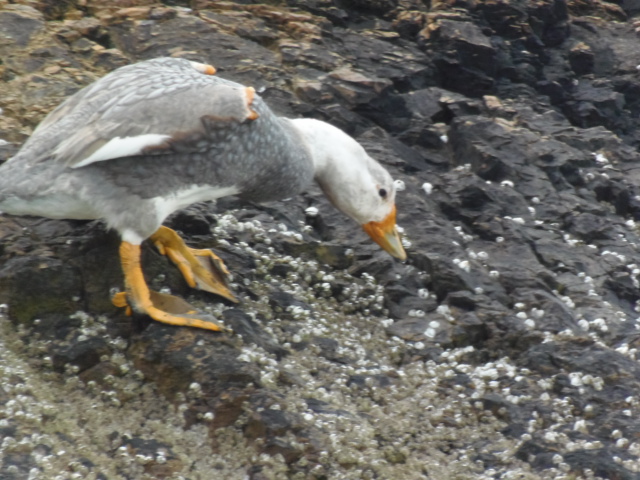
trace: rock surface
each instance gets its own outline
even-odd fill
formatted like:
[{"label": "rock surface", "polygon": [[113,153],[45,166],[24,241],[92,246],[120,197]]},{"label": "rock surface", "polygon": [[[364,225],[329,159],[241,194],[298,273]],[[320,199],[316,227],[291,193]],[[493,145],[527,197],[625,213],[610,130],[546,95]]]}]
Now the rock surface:
[{"label": "rock surface", "polygon": [[230,335],[166,326],[141,318],[130,318],[110,305],[110,290],[122,288],[116,236],[101,224],[0,216],[0,478],[13,479],[486,479],[640,479],[640,229],[639,80],[638,3],[593,0],[373,1],[290,0],[269,5],[248,2],[123,0],[113,1],[0,0],[0,162],[12,156],[45,114],[72,93],[120,65],[157,56],[173,55],[214,64],[222,76],[254,86],[280,114],[325,119],[353,134],[405,187],[398,195],[398,212],[409,256],[404,264],[390,259],[348,220],[335,212],[316,187],[298,197],[266,205],[247,204],[233,198],[190,207],[168,221],[195,247],[216,249],[234,274],[233,287],[242,301],[238,306],[187,288],[178,272],[149,246],[144,253],[145,271],[154,289],[168,289],[215,315],[236,333]]}]

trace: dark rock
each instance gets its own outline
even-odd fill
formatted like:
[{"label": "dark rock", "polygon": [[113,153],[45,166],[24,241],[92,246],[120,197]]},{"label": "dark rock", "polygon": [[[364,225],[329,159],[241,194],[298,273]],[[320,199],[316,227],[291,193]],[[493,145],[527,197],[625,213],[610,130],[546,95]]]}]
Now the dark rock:
[{"label": "dark rock", "polygon": [[54,346],[52,358],[54,368],[59,371],[64,371],[68,366],[73,365],[77,366],[80,373],[96,365],[100,362],[103,355],[111,352],[103,338],[93,337],[86,340],[80,341],[75,339],[70,346],[57,349]]},{"label": "dark rock", "polygon": [[485,409],[490,410],[499,418],[506,420],[507,422],[511,422],[514,420],[513,416],[516,415],[517,410],[514,405],[507,401],[499,395],[495,394],[490,394],[483,397],[482,398],[483,405]]},{"label": "dark rock", "polygon": [[328,265],[334,268],[342,269],[347,268],[352,265],[353,258],[347,255],[347,249],[345,246],[336,244],[322,244],[318,243],[304,244],[298,244],[291,242],[283,244],[286,254],[305,257],[306,256],[315,259],[323,264]]},{"label": "dark rock", "polygon": [[280,291],[274,291],[270,294],[269,299],[270,305],[275,313],[282,314],[286,312],[290,307],[298,307],[304,310],[309,311],[313,308],[304,302],[297,300],[293,295],[286,292]]},{"label": "dark rock", "polygon": [[566,102],[563,106],[563,110],[572,123],[583,128],[587,128],[602,125],[614,130],[620,127],[618,116],[619,117],[624,107],[624,96],[607,86],[597,86],[589,82],[580,82],[573,96],[573,100]]},{"label": "dark rock", "polygon": [[596,475],[606,478],[614,478],[622,480],[633,480],[638,478],[637,473],[630,471],[611,459],[616,454],[620,454],[620,452],[614,452],[607,449],[597,449],[595,450],[578,450],[564,454],[564,460],[572,467],[572,471],[581,474],[588,469]]},{"label": "dark rock", "polygon": [[200,209],[194,206],[187,209],[177,212],[167,220],[167,224],[172,228],[178,231],[191,235],[209,235],[211,231],[211,224],[215,222],[214,217],[205,209]]},{"label": "dark rock", "polygon": [[569,230],[587,243],[591,243],[595,241],[610,238],[611,230],[611,225],[602,217],[587,213],[577,213],[567,219],[567,225]]},{"label": "dark rock", "polygon": [[374,0],[370,1],[364,0],[347,0],[345,6],[358,10],[360,10],[377,14],[383,14],[388,12],[397,6],[398,4],[397,0]]},{"label": "dark rock", "polygon": [[[35,35],[44,29],[44,20],[42,14],[33,8],[25,5],[5,5],[0,13],[0,31],[5,38],[9,41],[9,45],[14,44],[19,47],[25,47]],[[7,46],[3,44],[0,51],[7,52]]]},{"label": "dark rock", "polygon": [[416,318],[414,319],[407,319],[394,322],[391,326],[387,328],[387,333],[390,335],[394,335],[409,341],[419,341],[425,339],[425,332],[429,324],[429,319],[425,318]]},{"label": "dark rock", "polygon": [[126,448],[133,456],[141,456],[153,459],[144,465],[144,471],[155,478],[162,479],[170,477],[182,468],[182,463],[173,452],[170,446],[159,442],[155,440],[148,440],[137,437],[131,438],[123,438],[122,447]]},{"label": "dark rock", "polygon": [[83,296],[83,287],[78,270],[64,262],[50,257],[28,256],[13,258],[7,261],[0,270],[0,302],[12,305],[11,314],[15,322],[22,323],[28,323],[46,314],[71,314],[78,310],[78,302]]},{"label": "dark rock", "polygon": [[286,464],[292,464],[301,458],[304,452],[300,447],[290,442],[283,438],[273,438],[266,441],[263,449],[264,453],[272,456],[281,455]]},{"label": "dark rock", "polygon": [[223,317],[226,325],[230,327],[234,333],[241,335],[245,342],[258,345],[266,350],[267,352],[275,354],[277,358],[281,358],[288,353],[286,349],[282,348],[275,340],[275,339],[262,330],[258,324],[249,315],[238,309],[231,309],[223,311]]},{"label": "dark rock", "polygon": [[481,347],[488,338],[489,334],[486,326],[482,320],[473,312],[467,312],[456,318],[450,334],[451,339],[450,344],[458,347],[462,347],[471,345],[477,347]]},{"label": "dark rock", "polygon": [[437,305],[437,299],[430,297],[426,299],[415,296],[415,293],[399,285],[397,286],[391,286],[387,289],[388,295],[385,300],[385,307],[389,309],[389,317],[397,319],[402,319],[408,316],[411,311],[419,311],[428,312],[436,309]]},{"label": "dark rock", "polygon": [[320,355],[333,362],[344,364],[349,364],[353,363],[353,359],[347,357],[338,353],[339,348],[339,344],[336,340],[329,338],[320,337],[316,337],[312,339],[312,344],[316,345],[320,350]]},{"label": "dark rock", "polygon": [[288,431],[290,431],[295,422],[292,416],[286,412],[280,410],[270,409],[266,409],[259,412],[255,412],[251,417],[247,423],[244,433],[248,439],[253,440],[261,437],[272,436],[279,436],[283,435]]},{"label": "dark rock", "polygon": [[424,26],[426,21],[426,17],[424,13],[419,11],[412,10],[408,11],[402,11],[397,15],[392,24],[393,28],[399,33],[401,37],[408,39],[414,39]]},{"label": "dark rock", "polygon": [[215,426],[231,425],[241,413],[242,402],[246,400],[248,386],[259,384],[257,367],[238,360],[238,351],[224,341],[224,337],[213,338],[196,332],[183,330],[177,337],[171,333],[171,329],[160,325],[150,325],[129,350],[134,362],[147,378],[151,378],[165,395],[173,398],[178,392],[186,391],[193,382],[200,384],[204,395],[211,399],[208,406],[216,412]]},{"label": "dark rock", "polygon": [[331,84],[331,89],[335,91],[337,98],[348,105],[352,108],[362,104],[368,104],[373,100],[388,90],[392,83],[388,79],[369,77],[351,69],[342,67],[329,73],[328,78],[332,80]]},{"label": "dark rock", "polygon": [[581,75],[591,73],[594,67],[594,55],[589,46],[583,43],[580,43],[572,48],[569,53],[569,60],[571,67],[576,74]]},{"label": "dark rock", "polygon": [[[465,94],[470,94],[474,95],[490,93],[494,89],[495,61],[496,52],[489,39],[477,26],[470,22],[444,19],[440,19],[426,27],[419,34],[418,43],[425,49],[434,49],[440,52],[434,63],[439,71],[440,85],[444,88]],[[475,85],[473,89],[468,88],[471,84]]]}]

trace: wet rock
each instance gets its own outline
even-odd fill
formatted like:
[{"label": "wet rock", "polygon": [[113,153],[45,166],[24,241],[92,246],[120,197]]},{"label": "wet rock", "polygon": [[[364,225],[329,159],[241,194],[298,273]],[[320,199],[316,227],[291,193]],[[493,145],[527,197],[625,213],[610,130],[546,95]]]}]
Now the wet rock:
[{"label": "wet rock", "polygon": [[290,442],[283,438],[275,438],[267,440],[265,443],[263,452],[271,456],[281,455],[286,464],[291,464],[298,460],[302,457],[303,453],[302,449],[298,446]]},{"label": "wet rock", "polygon": [[[195,419],[202,406],[215,414],[213,425],[217,428],[232,424],[241,413],[243,402],[247,399],[249,386],[258,383],[258,372],[256,368],[238,359],[239,350],[225,343],[223,339],[202,339],[198,341],[192,336],[173,336],[170,331],[157,330],[151,326],[140,339],[132,344],[130,351],[131,357],[137,368],[141,370],[147,378],[153,378],[163,392],[175,401],[184,396],[183,392],[190,392],[195,399],[186,413],[188,419]],[[204,347],[211,342],[218,344],[214,350]],[[199,398],[205,399],[204,405],[200,403]]]}]

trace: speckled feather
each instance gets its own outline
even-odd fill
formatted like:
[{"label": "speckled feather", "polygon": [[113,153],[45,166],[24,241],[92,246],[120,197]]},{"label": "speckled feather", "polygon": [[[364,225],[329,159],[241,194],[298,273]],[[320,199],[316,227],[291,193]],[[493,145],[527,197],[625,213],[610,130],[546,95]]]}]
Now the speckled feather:
[{"label": "speckled feather", "polygon": [[[233,187],[245,197],[257,201],[267,201],[297,193],[313,179],[313,167],[310,154],[289,120],[275,116],[257,95],[251,106],[260,116],[257,120],[248,120],[249,110],[244,86],[217,77],[200,73],[186,60],[162,58],[140,63],[119,69],[79,92],[63,103],[44,120],[16,156],[0,168],[0,202],[16,195],[31,201],[29,208],[18,213],[69,218],[104,218],[117,230],[134,229],[144,238],[154,231],[162,220],[144,214],[155,208],[148,202],[159,197],[169,197],[188,187],[206,186],[223,190]],[[159,145],[145,149],[143,154],[94,162],[80,168],[73,168],[115,137],[130,137],[149,133],[167,135],[171,138]],[[60,203],[58,216],[50,208]],[[50,205],[40,206],[39,198]],[[10,204],[1,205],[11,212]]]}]

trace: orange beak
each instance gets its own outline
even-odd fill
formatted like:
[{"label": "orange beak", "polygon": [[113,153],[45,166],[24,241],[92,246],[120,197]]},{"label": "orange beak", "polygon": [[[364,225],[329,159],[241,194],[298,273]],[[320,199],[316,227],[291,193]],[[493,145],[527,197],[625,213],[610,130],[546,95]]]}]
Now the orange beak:
[{"label": "orange beak", "polygon": [[405,260],[407,256],[402,244],[396,228],[396,208],[395,204],[392,210],[387,217],[380,222],[370,222],[363,225],[364,231],[379,245],[392,256],[401,260]]}]

